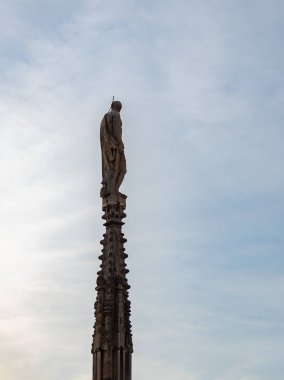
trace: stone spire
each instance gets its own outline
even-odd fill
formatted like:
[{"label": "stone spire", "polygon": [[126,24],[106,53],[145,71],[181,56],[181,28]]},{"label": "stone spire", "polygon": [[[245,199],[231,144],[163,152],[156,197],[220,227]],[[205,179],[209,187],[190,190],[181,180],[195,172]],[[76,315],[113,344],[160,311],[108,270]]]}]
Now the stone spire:
[{"label": "stone spire", "polygon": [[102,253],[99,257],[101,263],[97,278],[97,296],[95,304],[95,321],[92,348],[93,360],[93,380],[131,380],[131,361],[133,349],[130,316],[129,286],[126,276],[128,272],[125,260],[128,256],[125,252],[124,244],[126,240],[122,231],[123,224],[122,219],[126,217],[125,211],[126,205],[126,196],[116,191],[112,193],[105,191],[109,186],[105,179],[108,178],[113,181],[114,173],[110,171],[103,176],[103,187],[104,191],[101,192],[104,224],[106,230],[101,241],[102,247]]}]

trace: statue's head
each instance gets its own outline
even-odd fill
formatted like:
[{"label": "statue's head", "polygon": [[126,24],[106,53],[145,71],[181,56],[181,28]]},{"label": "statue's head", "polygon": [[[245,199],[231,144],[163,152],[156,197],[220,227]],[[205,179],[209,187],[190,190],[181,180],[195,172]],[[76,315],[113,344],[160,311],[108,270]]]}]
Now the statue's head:
[{"label": "statue's head", "polygon": [[120,101],[116,100],[117,101],[113,101],[111,106],[111,110],[112,109],[116,111],[120,112],[120,111],[122,107],[122,103]]}]

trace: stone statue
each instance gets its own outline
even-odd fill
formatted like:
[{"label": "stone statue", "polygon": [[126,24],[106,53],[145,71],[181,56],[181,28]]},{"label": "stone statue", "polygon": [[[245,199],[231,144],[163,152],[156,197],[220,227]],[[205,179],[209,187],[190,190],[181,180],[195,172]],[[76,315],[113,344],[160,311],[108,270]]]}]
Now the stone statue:
[{"label": "stone statue", "polygon": [[120,193],[119,189],[126,173],[126,161],[124,151],[124,145],[122,141],[122,122],[120,116],[122,105],[120,101],[112,101],[111,110],[106,114],[104,116],[101,122],[100,131],[100,136],[102,156],[102,182],[101,197],[104,197],[108,195],[119,195],[125,197],[125,195]]}]

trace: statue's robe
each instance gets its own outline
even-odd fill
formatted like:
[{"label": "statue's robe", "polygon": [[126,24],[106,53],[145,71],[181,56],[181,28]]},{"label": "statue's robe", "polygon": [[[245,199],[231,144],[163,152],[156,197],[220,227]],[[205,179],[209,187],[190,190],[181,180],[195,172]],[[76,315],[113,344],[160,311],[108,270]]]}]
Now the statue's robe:
[{"label": "statue's robe", "polygon": [[105,115],[101,122],[100,134],[102,157],[102,185],[101,196],[109,194],[117,194],[119,190],[119,187],[126,172],[126,162],[124,152],[121,146],[123,146],[122,141],[122,123],[119,112],[112,109],[108,114]]}]

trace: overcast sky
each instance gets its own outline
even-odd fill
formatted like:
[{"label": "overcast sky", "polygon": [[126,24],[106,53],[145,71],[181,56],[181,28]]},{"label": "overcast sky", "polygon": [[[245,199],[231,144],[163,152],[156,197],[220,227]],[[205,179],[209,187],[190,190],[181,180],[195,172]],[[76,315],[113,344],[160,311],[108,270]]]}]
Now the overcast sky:
[{"label": "overcast sky", "polygon": [[103,114],[108,111],[112,96],[122,101],[123,134],[128,170],[122,189],[128,195],[127,204],[126,234],[134,343],[133,380],[283,380],[284,328],[283,226],[284,222],[283,73],[284,4],[282,0],[59,0],[2,0],[0,6],[1,53],[0,58],[0,300],[0,379],[6,380],[91,380],[91,346],[94,318],[95,285],[103,226],[99,194],[101,177],[99,126]]}]

